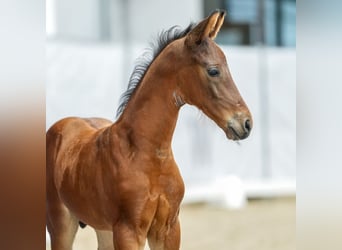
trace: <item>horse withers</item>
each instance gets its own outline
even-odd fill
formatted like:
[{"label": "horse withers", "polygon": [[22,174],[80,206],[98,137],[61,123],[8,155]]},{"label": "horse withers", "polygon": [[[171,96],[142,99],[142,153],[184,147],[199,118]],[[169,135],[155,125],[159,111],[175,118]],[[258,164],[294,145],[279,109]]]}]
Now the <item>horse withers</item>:
[{"label": "horse withers", "polygon": [[99,249],[132,250],[143,249],[147,239],[151,250],[162,249],[175,250],[180,248],[180,226],[178,217],[180,206],[184,193],[184,183],[174,159],[171,147],[171,142],[180,108],[185,104],[195,105],[217,124],[231,140],[245,139],[250,133],[252,126],[252,117],[230,74],[225,56],[214,40],[222,25],[225,15],[224,11],[218,10],[196,25],[192,24],[182,31],[176,26],[161,34],[157,45],[150,60],[142,62],[135,67],[127,90],[118,109],[118,120],[113,123],[107,119],[69,117],[56,122],[48,131],[46,137],[47,157],[46,161],[47,193],[47,228],[50,234],[52,250],[71,249],[79,225],[89,225],[95,229],[97,236]]}]

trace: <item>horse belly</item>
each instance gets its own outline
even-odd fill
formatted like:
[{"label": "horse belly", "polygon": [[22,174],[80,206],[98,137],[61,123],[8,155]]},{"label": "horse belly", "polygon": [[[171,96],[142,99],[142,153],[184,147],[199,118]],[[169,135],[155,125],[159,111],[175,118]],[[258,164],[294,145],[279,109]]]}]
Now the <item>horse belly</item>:
[{"label": "horse belly", "polygon": [[[99,230],[111,230],[112,226],[112,222],[116,219],[117,209],[115,197],[116,196],[108,197],[108,183],[104,183],[102,176],[103,174],[101,170],[102,166],[94,159],[86,159],[86,156],[81,155],[75,158],[73,165],[71,162],[61,161],[61,168],[56,172],[57,188],[61,199],[71,212],[81,221],[86,224],[90,225]],[[78,163],[81,159],[86,162],[94,162],[93,165]],[[111,174],[110,173],[106,173],[107,177]]]},{"label": "horse belly", "polygon": [[112,230],[113,221],[114,221],[117,214],[117,209],[115,205],[115,201],[110,201],[94,192],[94,188],[80,190],[79,188],[63,182],[61,186],[60,192],[60,196],[64,203],[68,208],[78,219],[84,223],[93,227],[99,230]]}]

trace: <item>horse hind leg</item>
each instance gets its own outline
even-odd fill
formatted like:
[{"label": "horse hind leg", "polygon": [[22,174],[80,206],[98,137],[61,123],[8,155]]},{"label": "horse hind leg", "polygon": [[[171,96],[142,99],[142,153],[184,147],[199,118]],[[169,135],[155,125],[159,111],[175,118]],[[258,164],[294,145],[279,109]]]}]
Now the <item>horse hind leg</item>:
[{"label": "horse hind leg", "polygon": [[49,204],[47,214],[47,228],[50,235],[51,243],[51,250],[72,250],[72,246],[74,241],[75,236],[77,232],[79,224],[78,223],[78,219],[61,203],[57,203],[53,204]]},{"label": "horse hind leg", "polygon": [[114,250],[113,239],[113,233],[110,231],[95,230],[96,232],[97,239],[98,243],[98,250]]},{"label": "horse hind leg", "polygon": [[49,169],[47,169],[47,195],[46,218],[47,228],[50,235],[51,245],[51,250],[71,250],[76,233],[78,229],[79,223],[78,219],[73,215],[60,199],[51,177]]}]

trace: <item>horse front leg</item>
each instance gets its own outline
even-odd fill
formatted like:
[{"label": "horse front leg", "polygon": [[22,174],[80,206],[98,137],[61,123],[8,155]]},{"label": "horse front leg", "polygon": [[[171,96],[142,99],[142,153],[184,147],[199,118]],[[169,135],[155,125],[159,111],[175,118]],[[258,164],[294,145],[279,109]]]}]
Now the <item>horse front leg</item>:
[{"label": "horse front leg", "polygon": [[145,246],[146,240],[146,233],[137,230],[135,226],[127,223],[119,222],[114,225],[113,230],[113,237],[114,249],[117,250],[143,250]]},{"label": "horse front leg", "polygon": [[181,237],[180,230],[180,225],[178,217],[176,221],[173,225],[171,225],[169,231],[164,228],[157,230],[152,230],[149,232],[148,241],[149,246],[151,250],[179,250],[180,248],[180,241]]},{"label": "horse front leg", "polygon": [[168,235],[166,236],[165,241],[165,250],[179,250],[180,248],[180,241],[181,239],[180,224],[178,217],[176,223],[172,226]]}]

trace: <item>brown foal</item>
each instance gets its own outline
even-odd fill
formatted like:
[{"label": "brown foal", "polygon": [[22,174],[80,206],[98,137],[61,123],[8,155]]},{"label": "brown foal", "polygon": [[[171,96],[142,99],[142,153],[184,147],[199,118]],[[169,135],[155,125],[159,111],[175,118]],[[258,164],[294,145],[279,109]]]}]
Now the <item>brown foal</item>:
[{"label": "brown foal", "polygon": [[50,234],[52,250],[71,249],[79,224],[88,224],[96,230],[99,249],[132,250],[143,249],[147,239],[151,250],[175,250],[180,248],[180,226],[178,217],[180,205],[184,194],[184,184],[172,153],[171,142],[179,111],[183,104],[195,105],[214,121],[225,133],[229,139],[238,140],[246,138],[249,134],[252,127],[251,115],[230,74],[225,56],[214,40],[224,20],[225,12],[219,9],[196,25],[191,25],[183,31],[173,28],[166,32],[153,59],[144,66],[136,68],[136,77],[131,78],[131,85],[120,108],[120,116],[116,122],[98,118],[87,119],[71,117],[60,120],[49,129],[46,136],[47,154],[47,228]]}]

